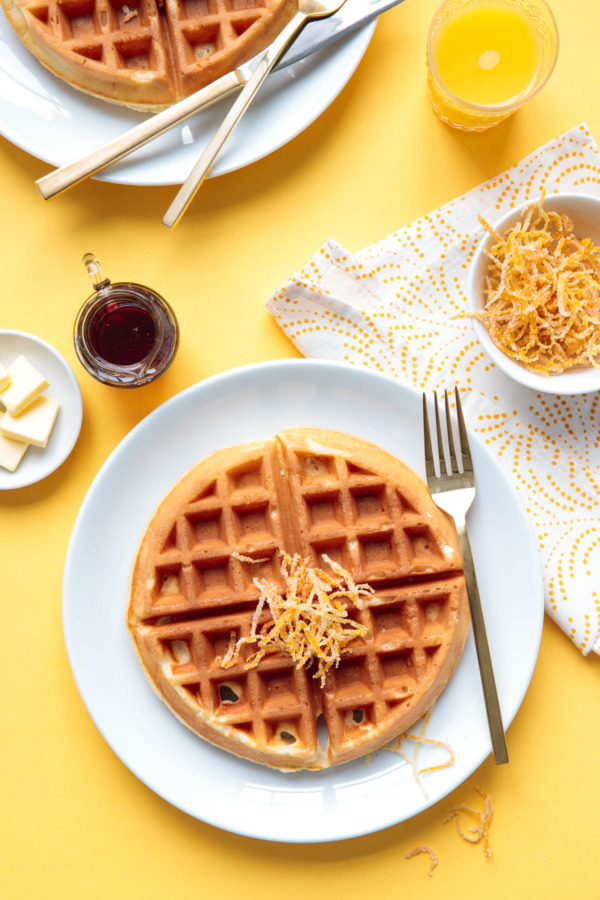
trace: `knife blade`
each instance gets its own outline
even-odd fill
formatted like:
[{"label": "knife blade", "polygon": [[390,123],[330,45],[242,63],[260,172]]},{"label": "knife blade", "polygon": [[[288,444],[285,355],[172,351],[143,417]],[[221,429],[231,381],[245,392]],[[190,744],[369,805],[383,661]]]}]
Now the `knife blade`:
[{"label": "knife blade", "polygon": [[[266,50],[194,94],[155,114],[80,158],[54,170],[36,181],[36,186],[44,199],[49,200],[120,160],[177,125],[182,123],[203,109],[244,87],[262,59]],[[324,48],[374,19],[404,0],[346,0],[344,6],[334,15],[321,21],[309,23],[277,65],[277,69],[287,67]]]},{"label": "knife blade", "polygon": [[[371,21],[394,6],[398,5],[404,0],[346,0],[345,4],[337,13],[322,21],[308,24],[274,69],[280,69],[298,62],[307,56],[330,45],[330,44]],[[257,63],[252,60],[255,69]]]}]

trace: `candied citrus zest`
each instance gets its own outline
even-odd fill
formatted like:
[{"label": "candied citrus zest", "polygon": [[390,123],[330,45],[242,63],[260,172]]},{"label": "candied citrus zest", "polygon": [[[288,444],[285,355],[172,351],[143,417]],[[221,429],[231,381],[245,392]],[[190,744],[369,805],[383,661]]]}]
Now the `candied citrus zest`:
[{"label": "candied citrus zest", "polygon": [[479,216],[480,223],[496,241],[487,254],[490,260],[485,289],[486,300],[483,312],[465,314],[478,319],[486,326],[493,341],[502,352],[538,374],[548,375],[565,371],[576,366],[600,367],[600,248],[588,238],[579,239],[574,234],[574,225],[569,217],[543,209],[544,196],[540,201],[529,206],[516,224],[501,235]]},{"label": "candied citrus zest", "polygon": [[420,724],[420,733],[416,735],[414,732],[406,732],[398,737],[397,744],[397,750],[404,759],[411,765],[415,779],[425,797],[428,799],[427,793],[420,778],[418,767],[418,757],[422,745],[422,741],[418,741],[412,759],[401,752],[402,741],[410,734],[420,738],[424,738],[435,706],[433,704],[426,712],[422,719],[418,720],[413,727],[415,728]]},{"label": "candied citrus zest", "polygon": [[413,858],[418,855],[425,854],[429,855],[431,861],[428,874],[431,878],[433,876],[433,872],[438,863],[438,857],[432,847],[423,845],[421,845],[409,851],[405,854],[405,858],[408,859]]},{"label": "candied citrus zest", "polygon": [[[482,789],[476,786],[475,790],[482,796],[484,801],[483,810],[480,810],[466,804],[459,804],[446,810],[450,814],[445,821],[446,824],[455,818],[459,835],[465,840],[469,842],[476,843],[482,840],[484,849],[484,855],[489,858],[492,854],[489,842],[489,829],[493,814],[493,807],[490,796]],[[464,812],[474,815],[479,821],[479,823],[465,831],[461,825],[460,814]]]},{"label": "candied citrus zest", "polygon": [[230,667],[233,663],[234,658],[236,654],[236,633],[233,629],[230,633],[228,648],[226,652],[223,656],[219,656],[215,658],[215,665],[225,668]]},{"label": "candied citrus zest", "polygon": [[251,564],[260,564],[265,563],[270,561],[269,558],[257,558],[249,557],[238,552],[234,551],[231,555],[231,557],[236,559],[239,561]]},{"label": "candied citrus zest", "polygon": [[447,751],[450,757],[443,763],[418,770],[417,774],[420,776],[427,773],[444,769],[449,767],[454,764],[455,760],[453,749],[449,744],[433,739],[425,737],[421,735],[415,735],[407,732],[401,737],[420,743],[438,747]]},{"label": "candied citrus zest", "polygon": [[[421,776],[428,773],[450,767],[455,761],[454,753],[450,745],[425,736],[435,704],[433,704],[422,718],[415,723],[413,729],[420,725],[420,733],[416,734],[408,731],[403,733],[380,749],[393,751],[402,757],[412,770],[414,778],[426,799],[430,799],[421,780]],[[449,759],[441,764],[420,769],[418,767],[418,757],[420,749],[423,744],[441,748],[449,753]],[[415,741],[416,745],[412,758],[402,751],[402,745],[405,740]]]},{"label": "candied citrus zest", "polygon": [[[267,653],[283,651],[289,654],[299,667],[318,660],[314,678],[320,678],[322,687],[329,669],[338,665],[342,654],[350,642],[366,634],[366,627],[349,616],[348,609],[351,605],[359,609],[364,607],[364,598],[373,593],[370,586],[356,584],[349,573],[334,561],[323,555],[324,561],[328,563],[334,574],[329,574],[318,568],[311,567],[307,561],[297,554],[292,557],[282,552],[281,557],[281,571],[285,585],[283,593],[275,583],[255,577],[254,582],[259,591],[259,599],[251,620],[249,635],[239,638],[232,652],[231,647],[220,661],[224,668],[234,665],[243,644],[258,644],[245,663],[247,668],[254,668]],[[267,606],[272,618],[258,627]]]}]

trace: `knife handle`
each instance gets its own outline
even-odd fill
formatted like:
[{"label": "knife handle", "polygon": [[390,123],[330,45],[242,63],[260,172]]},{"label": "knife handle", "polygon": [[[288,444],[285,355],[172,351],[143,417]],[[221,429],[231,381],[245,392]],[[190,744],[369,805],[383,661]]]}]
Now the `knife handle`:
[{"label": "knife handle", "polygon": [[200,110],[225,97],[245,84],[245,80],[241,73],[236,69],[188,97],[147,119],[77,160],[63,166],[35,181],[43,199],[48,200],[64,192],[76,184],[93,175],[189,118]]}]

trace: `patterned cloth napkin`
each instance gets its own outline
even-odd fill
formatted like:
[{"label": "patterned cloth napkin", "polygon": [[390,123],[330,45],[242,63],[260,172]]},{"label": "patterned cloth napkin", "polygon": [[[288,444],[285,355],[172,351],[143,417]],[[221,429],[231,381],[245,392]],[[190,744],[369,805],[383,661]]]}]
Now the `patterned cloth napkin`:
[{"label": "patterned cloth napkin", "polygon": [[600,651],[600,391],[572,397],[541,394],[515,383],[495,367],[477,342],[470,321],[452,316],[465,310],[468,264],[483,233],[478,214],[492,222],[523,201],[559,191],[600,194],[600,158],[597,145],[584,123],[535,151],[516,166],[435,211],[353,255],[329,239],[309,263],[266,302],[271,315],[305,357],[333,359],[372,368],[397,377],[423,391],[442,390],[459,384],[467,423],[496,456],[520,494],[538,538],[544,570],[546,611],[584,655]]}]

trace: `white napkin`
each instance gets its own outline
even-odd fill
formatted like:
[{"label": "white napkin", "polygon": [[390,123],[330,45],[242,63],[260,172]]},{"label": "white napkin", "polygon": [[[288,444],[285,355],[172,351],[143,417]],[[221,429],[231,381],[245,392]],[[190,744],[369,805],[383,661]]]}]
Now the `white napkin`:
[{"label": "white napkin", "polygon": [[558,191],[600,194],[600,158],[597,145],[584,123],[544,146],[511,169],[352,256],[330,238],[309,263],[266,302],[275,320],[304,356],[340,360],[378,370],[397,377],[423,391],[442,390],[458,385],[470,389],[461,395],[467,422],[496,456],[520,494],[537,535],[544,569],[546,610],[583,654],[600,651],[600,392],[572,397],[538,393],[515,383],[496,368],[484,354],[469,320],[452,318],[466,308],[467,266],[483,233],[477,215],[494,222],[516,204]]}]

